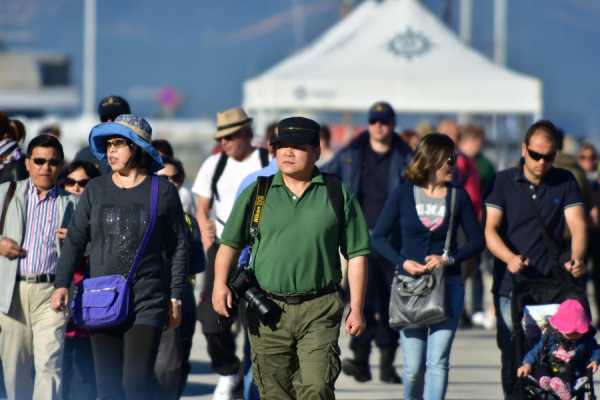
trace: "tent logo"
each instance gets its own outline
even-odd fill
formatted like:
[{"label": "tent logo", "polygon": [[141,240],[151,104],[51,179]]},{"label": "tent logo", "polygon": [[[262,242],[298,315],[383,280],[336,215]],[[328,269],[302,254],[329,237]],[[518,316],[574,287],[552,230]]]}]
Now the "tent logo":
[{"label": "tent logo", "polygon": [[402,33],[400,33],[393,37],[388,44],[388,50],[397,56],[404,57],[408,60],[410,60],[415,57],[421,56],[431,50],[432,44],[430,40],[421,32],[415,32],[410,26]]}]

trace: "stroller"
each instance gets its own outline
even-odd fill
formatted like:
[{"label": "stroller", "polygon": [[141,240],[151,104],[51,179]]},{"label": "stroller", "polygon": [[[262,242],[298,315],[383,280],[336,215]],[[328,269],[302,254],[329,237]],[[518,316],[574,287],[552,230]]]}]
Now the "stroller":
[{"label": "stroller", "polygon": [[[589,304],[583,286],[576,282],[558,263],[549,277],[537,277],[533,279],[519,279],[515,277],[513,288],[512,311],[513,329],[513,345],[515,356],[514,375],[524,356],[540,338],[548,318],[556,311],[558,304],[567,299],[578,299],[589,314]],[[537,379],[530,375],[526,378],[517,379],[515,383],[512,398],[520,400],[559,400],[553,392],[542,389],[539,385]],[[593,373],[587,369],[574,384],[571,390],[572,399],[583,400],[596,400],[593,384]],[[543,365],[533,365],[534,375],[537,368],[543,367]],[[544,357],[539,362],[544,363]]]}]

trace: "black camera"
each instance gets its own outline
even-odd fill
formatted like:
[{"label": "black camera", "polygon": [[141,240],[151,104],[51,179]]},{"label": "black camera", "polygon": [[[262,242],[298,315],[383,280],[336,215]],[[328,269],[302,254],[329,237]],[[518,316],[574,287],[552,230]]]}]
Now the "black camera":
[{"label": "black camera", "polygon": [[236,274],[230,282],[229,286],[237,299],[243,298],[246,302],[249,309],[253,311],[260,321],[268,326],[280,312],[279,306],[267,297],[263,290],[261,290],[251,270],[247,269],[242,269]]}]

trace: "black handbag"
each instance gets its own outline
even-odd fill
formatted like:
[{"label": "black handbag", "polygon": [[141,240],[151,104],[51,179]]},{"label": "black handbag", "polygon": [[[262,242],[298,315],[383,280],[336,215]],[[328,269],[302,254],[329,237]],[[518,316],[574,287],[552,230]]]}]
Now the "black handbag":
[{"label": "black handbag", "polygon": [[[400,329],[410,327],[424,327],[445,321],[447,317],[446,306],[445,268],[437,268],[418,277],[402,274],[399,270],[402,266],[398,266],[395,273],[392,284],[389,308],[389,326],[395,329]],[[448,256],[451,242],[455,216],[456,189],[452,187],[451,194],[450,217],[444,248],[444,256]]]}]

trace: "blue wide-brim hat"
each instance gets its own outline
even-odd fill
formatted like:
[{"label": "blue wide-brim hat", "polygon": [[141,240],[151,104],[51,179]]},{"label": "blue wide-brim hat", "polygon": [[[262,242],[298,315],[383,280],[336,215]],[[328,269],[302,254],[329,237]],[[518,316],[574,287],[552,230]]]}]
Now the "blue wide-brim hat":
[{"label": "blue wide-brim hat", "polygon": [[152,129],[148,122],[143,118],[129,114],[121,114],[112,122],[108,122],[97,125],[91,130],[89,137],[89,143],[90,149],[94,156],[99,160],[106,160],[106,140],[112,136],[121,136],[130,140],[151,156],[153,162],[150,168],[151,173],[155,172],[163,168],[163,162],[161,157],[155,148],[151,145]]}]

